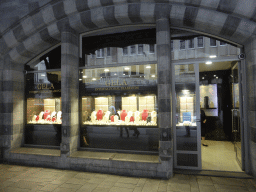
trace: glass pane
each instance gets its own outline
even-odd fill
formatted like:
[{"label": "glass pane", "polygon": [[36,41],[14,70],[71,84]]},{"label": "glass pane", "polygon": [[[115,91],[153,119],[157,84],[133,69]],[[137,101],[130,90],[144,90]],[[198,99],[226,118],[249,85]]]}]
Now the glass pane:
[{"label": "glass pane", "polygon": [[26,86],[27,108],[27,124],[62,124],[61,99],[61,74],[60,70],[55,72],[30,73],[26,77]]},{"label": "glass pane", "polygon": [[196,103],[195,76],[194,67],[193,63],[188,65],[175,65],[175,79],[176,103],[176,140],[177,150],[193,151],[197,151],[197,135],[196,112]]},{"label": "glass pane", "polygon": [[177,156],[177,165],[180,166],[187,166],[198,167],[198,155],[196,154],[182,154],[178,153]]},{"label": "glass pane", "polygon": [[[82,92],[82,114],[83,124],[90,125],[122,125],[137,126],[141,125],[150,126],[157,126],[157,116],[156,87],[157,83],[156,64],[152,64],[148,65],[141,65],[122,67],[118,67],[100,68],[94,69],[94,74],[92,69],[84,69],[80,71],[80,89]],[[97,96],[103,94],[105,96]]]}]

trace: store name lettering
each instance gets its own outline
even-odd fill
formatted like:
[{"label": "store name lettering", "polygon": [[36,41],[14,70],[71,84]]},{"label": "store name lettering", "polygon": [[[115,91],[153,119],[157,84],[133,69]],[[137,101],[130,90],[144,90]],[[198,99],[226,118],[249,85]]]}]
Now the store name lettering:
[{"label": "store name lettering", "polygon": [[104,91],[119,90],[139,90],[139,89],[138,85],[137,87],[113,87],[99,88],[95,88],[95,91]]},{"label": "store name lettering", "polygon": [[53,84],[38,84],[37,87],[38,90],[49,89],[54,89],[54,88]]},{"label": "store name lettering", "polygon": [[127,83],[124,79],[123,82],[120,82],[117,78],[117,80],[106,81],[105,84],[107,86],[118,86],[127,85]]}]

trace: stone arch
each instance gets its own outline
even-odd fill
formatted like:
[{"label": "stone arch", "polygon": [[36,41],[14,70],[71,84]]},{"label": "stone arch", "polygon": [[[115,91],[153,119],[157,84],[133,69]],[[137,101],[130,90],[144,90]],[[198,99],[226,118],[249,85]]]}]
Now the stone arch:
[{"label": "stone arch", "polygon": [[0,51],[1,56],[8,54],[14,62],[20,63],[24,64],[39,54],[60,42],[60,33],[62,26],[69,25],[79,33],[82,33],[108,27],[129,25],[140,24],[155,24],[155,18],[156,12],[161,12],[160,8],[163,3],[170,9],[170,26],[184,29],[197,31],[218,37],[242,45],[253,35],[256,28],[256,25],[253,18],[248,18],[248,14],[242,12],[238,6],[242,6],[241,3],[236,3],[237,7],[231,6],[224,6],[223,0],[218,3],[209,3],[202,1],[200,5],[196,2],[190,3],[178,3],[174,1],[127,1],[117,1],[113,0],[105,1],[96,0],[92,2],[88,1],[79,1],[64,0],[54,3],[50,3],[45,5],[34,12],[24,17],[14,26],[7,29],[0,39],[1,46]]}]

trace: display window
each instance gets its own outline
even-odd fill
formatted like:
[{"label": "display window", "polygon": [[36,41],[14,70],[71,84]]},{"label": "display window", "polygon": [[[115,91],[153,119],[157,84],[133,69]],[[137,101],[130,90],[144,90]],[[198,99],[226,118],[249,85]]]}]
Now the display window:
[{"label": "display window", "polygon": [[157,114],[156,89],[157,81],[156,64],[151,64],[149,65],[140,65],[104,68],[88,69],[84,69],[80,70],[81,77],[80,78],[80,89],[82,104],[82,121],[84,125],[116,125],[139,126],[143,125],[148,126],[157,126]]},{"label": "display window", "polygon": [[26,76],[26,88],[27,106],[26,104],[27,112],[27,124],[62,124],[61,97],[61,78],[60,71],[55,71],[53,72],[48,72],[28,73]]}]

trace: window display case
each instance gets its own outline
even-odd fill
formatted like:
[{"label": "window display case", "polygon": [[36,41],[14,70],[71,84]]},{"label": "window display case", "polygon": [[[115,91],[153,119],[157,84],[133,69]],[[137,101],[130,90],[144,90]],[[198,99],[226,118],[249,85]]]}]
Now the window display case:
[{"label": "window display case", "polygon": [[25,145],[34,145],[38,146],[42,145],[55,146],[60,146],[61,140],[62,109],[61,100],[61,71],[46,71],[45,61],[41,61],[37,66],[38,70],[36,71],[26,73],[26,114],[25,137]]},{"label": "window display case", "polygon": [[27,101],[27,124],[61,124],[62,122],[61,102],[61,98],[48,98],[44,99],[32,98],[28,98]]},{"label": "window display case", "polygon": [[149,126],[157,126],[156,98],[156,95],[151,95],[143,96],[135,94],[131,96],[119,96],[115,95],[102,97],[93,97],[91,96],[82,98],[82,105],[83,125],[117,125],[138,126],[142,125]]}]

